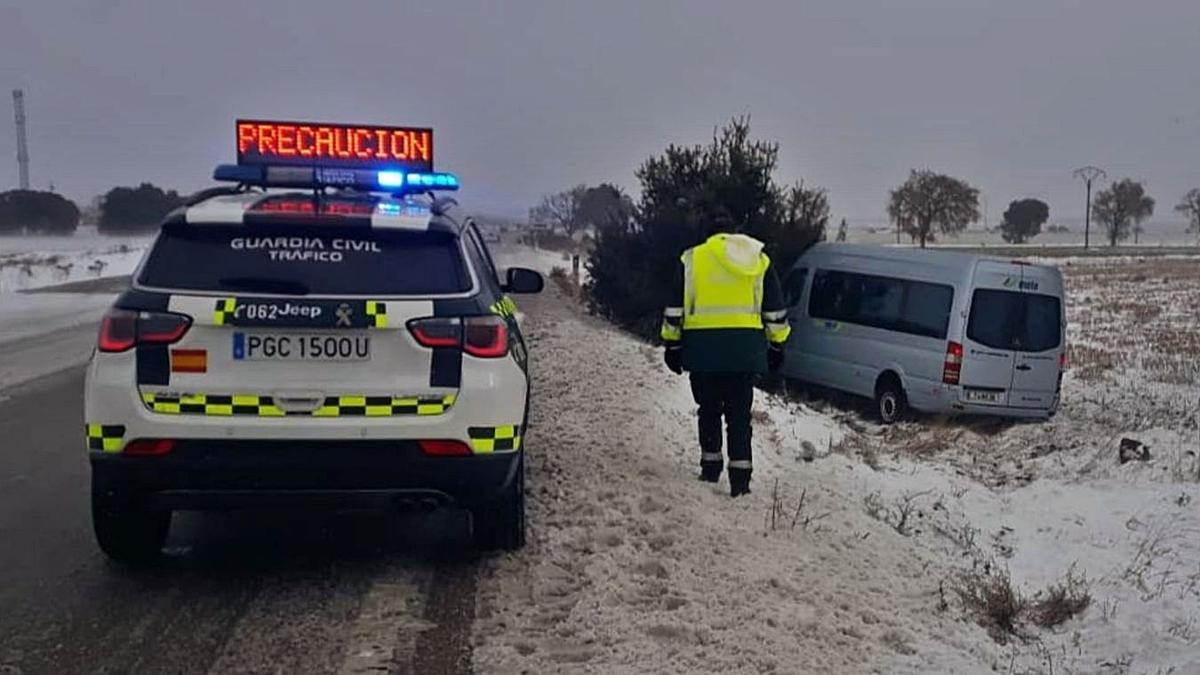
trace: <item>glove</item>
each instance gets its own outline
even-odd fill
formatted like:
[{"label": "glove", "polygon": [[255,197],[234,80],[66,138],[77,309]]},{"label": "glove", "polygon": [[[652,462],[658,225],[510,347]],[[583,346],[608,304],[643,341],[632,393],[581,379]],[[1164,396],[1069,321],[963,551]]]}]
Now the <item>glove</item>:
[{"label": "glove", "polygon": [[667,367],[670,371],[676,374],[682,374],[682,357],[681,348],[676,346],[668,346],[664,352],[664,360]]},{"label": "glove", "polygon": [[783,365],[785,360],[785,354],[782,347],[770,346],[767,355],[768,368],[771,373],[775,373],[779,371]]}]

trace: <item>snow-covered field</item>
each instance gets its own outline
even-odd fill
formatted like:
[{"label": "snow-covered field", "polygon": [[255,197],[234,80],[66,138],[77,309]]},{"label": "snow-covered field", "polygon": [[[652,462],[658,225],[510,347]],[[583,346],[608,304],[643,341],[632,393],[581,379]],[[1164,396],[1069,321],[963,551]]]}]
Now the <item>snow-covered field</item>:
[{"label": "snow-covered field", "polygon": [[27,289],[130,273],[153,237],[110,237],[97,234],[94,228],[81,227],[74,236],[64,237],[39,236],[35,237],[0,237],[0,303],[5,294]]},{"label": "snow-covered field", "polygon": [[60,335],[49,341],[33,339],[67,328],[96,324],[114,298],[113,293],[51,292],[25,292],[70,283],[88,281],[131,273],[151,241],[151,237],[108,237],[97,234],[94,229],[81,227],[76,235],[68,237],[0,237],[0,344],[7,344],[11,353],[16,340],[21,341],[20,358],[8,358],[0,369],[0,389],[85,361],[95,336]]},{"label": "snow-covered field", "polygon": [[[755,493],[733,502],[723,490],[695,481],[694,408],[686,383],[661,367],[659,353],[551,298],[528,301],[536,396],[529,435],[532,539],[528,550],[492,561],[482,582],[475,662],[480,672],[781,672],[1200,673],[1200,381],[1196,370],[1200,259],[1062,260],[1068,284],[1071,357],[1062,412],[1050,423],[1014,425],[992,420],[923,420],[885,429],[819,400],[807,405],[759,394],[756,402]],[[1030,604],[1008,627],[964,600],[985,587],[1003,588],[1006,575],[1016,596]],[[1047,628],[1037,625],[1055,585],[1068,589],[1067,600],[1091,599],[1079,615]],[[1117,447],[1124,436],[1150,445],[1150,461],[1117,462]]]}]

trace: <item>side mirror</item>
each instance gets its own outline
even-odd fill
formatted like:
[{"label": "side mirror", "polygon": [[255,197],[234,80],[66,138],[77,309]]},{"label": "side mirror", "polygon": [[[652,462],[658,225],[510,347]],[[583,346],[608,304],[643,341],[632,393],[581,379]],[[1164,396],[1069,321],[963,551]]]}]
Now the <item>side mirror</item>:
[{"label": "side mirror", "polygon": [[506,282],[503,288],[506,292],[521,294],[533,294],[540,293],[544,287],[544,279],[540,273],[526,268],[513,267],[507,269]]}]

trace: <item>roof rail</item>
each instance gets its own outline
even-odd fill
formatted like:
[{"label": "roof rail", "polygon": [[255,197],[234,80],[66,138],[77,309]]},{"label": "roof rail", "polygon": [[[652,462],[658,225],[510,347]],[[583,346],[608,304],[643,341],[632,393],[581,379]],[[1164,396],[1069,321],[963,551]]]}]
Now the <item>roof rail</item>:
[{"label": "roof rail", "polygon": [[236,186],[219,186],[203,189],[191,195],[185,199],[183,206],[188,207],[194,206],[213,197],[229,195],[234,195],[241,194],[248,191],[248,187],[244,185]]}]

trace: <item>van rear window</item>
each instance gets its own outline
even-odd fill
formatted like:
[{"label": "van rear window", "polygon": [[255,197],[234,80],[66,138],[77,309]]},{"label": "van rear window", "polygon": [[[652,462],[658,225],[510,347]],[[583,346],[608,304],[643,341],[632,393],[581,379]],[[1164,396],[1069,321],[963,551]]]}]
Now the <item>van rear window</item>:
[{"label": "van rear window", "polygon": [[982,345],[996,349],[1026,352],[1044,352],[1059,347],[1061,342],[1061,302],[1059,298],[1048,295],[989,289],[977,289],[973,294],[966,337]]},{"label": "van rear window", "polygon": [[216,292],[233,292],[306,295],[443,295],[469,291],[471,283],[456,236],[450,232],[389,230],[358,227],[295,225],[199,225],[175,224],[164,226],[137,281],[143,286]]}]

